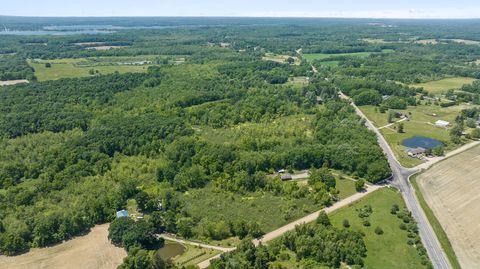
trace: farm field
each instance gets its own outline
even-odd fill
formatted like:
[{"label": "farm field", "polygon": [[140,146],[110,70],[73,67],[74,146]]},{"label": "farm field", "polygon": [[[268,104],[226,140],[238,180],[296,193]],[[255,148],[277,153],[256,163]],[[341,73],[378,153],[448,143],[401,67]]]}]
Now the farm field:
[{"label": "farm field", "polygon": [[183,245],[186,249],[184,253],[180,255],[173,257],[172,262],[178,266],[183,267],[181,266],[195,265],[203,261],[220,253],[220,251],[216,250],[202,248],[194,246],[188,245]]},{"label": "farm field", "polygon": [[478,166],[480,165],[480,147],[476,147],[472,149],[441,162],[417,177],[417,182],[425,200],[441,224],[451,243],[462,268],[476,268],[480,263],[480,243],[477,238],[480,238],[480,225],[478,221],[480,209],[480,198],[478,194],[480,190]]},{"label": "farm field", "polygon": [[[343,227],[343,222],[346,218],[352,227],[348,228],[366,233],[364,239],[367,249],[367,255],[364,268],[370,269],[385,268],[407,269],[422,268],[426,267],[421,264],[421,260],[415,248],[407,244],[408,237],[406,231],[402,231],[399,227],[400,221],[396,216],[389,212],[393,204],[397,204],[402,208],[404,204],[401,196],[396,190],[388,188],[382,188],[351,205],[329,214],[330,219],[333,225],[339,227]],[[362,226],[362,219],[358,217],[356,209],[364,207],[366,205],[371,205],[373,212],[368,219],[372,225],[368,227]],[[377,235],[374,231],[377,226],[382,228],[384,232],[382,235]]]},{"label": "farm field", "polygon": [[87,235],[77,237],[64,243],[59,244],[48,248],[36,249],[30,250],[28,253],[13,257],[0,256],[0,268],[19,269],[41,269],[45,268],[52,269],[63,269],[68,263],[68,268],[75,269],[114,269],[122,263],[124,257],[127,255],[125,249],[114,246],[110,243],[107,237],[108,233],[108,223],[94,227]]},{"label": "farm field", "polygon": [[143,65],[115,65],[93,66],[80,66],[73,64],[77,62],[52,63],[50,68],[46,68],[44,63],[35,63],[30,61],[29,63],[35,70],[35,75],[39,81],[54,80],[65,78],[76,78],[92,76],[88,72],[93,69],[103,75],[117,72],[122,73],[137,72],[146,72],[148,67],[149,66]]},{"label": "farm field", "polygon": [[450,89],[458,89],[465,84],[470,84],[477,79],[465,77],[452,77],[450,78],[445,78],[440,80],[432,81],[424,83],[410,85],[410,86],[415,87],[422,87],[429,92],[435,94],[439,94],[447,92]]}]

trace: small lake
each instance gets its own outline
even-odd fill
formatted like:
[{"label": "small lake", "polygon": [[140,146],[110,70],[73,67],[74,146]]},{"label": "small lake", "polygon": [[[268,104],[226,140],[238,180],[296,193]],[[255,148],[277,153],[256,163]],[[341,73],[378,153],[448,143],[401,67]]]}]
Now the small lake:
[{"label": "small lake", "polygon": [[407,139],[406,139],[402,141],[402,145],[409,148],[415,148],[419,147],[427,149],[431,149],[436,147],[439,146],[444,146],[446,145],[442,142],[438,140],[426,137],[420,136],[414,136],[414,137]]},{"label": "small lake", "polygon": [[168,260],[182,254],[186,251],[186,247],[181,244],[177,243],[172,243],[168,242],[170,243],[166,243],[164,247],[158,250],[157,254],[164,260]]}]

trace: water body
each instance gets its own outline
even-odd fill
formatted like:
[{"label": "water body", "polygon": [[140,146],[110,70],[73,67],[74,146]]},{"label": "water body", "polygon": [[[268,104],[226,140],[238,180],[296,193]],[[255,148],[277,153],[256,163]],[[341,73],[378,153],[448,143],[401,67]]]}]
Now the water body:
[{"label": "water body", "polygon": [[163,260],[168,260],[182,254],[186,251],[186,247],[179,243],[173,242],[174,243],[169,243],[165,244],[165,246],[158,250],[158,253]]},{"label": "water body", "polygon": [[432,138],[420,136],[414,136],[414,137],[407,139],[406,139],[402,141],[402,145],[409,148],[415,148],[419,147],[427,149],[431,149],[440,146],[444,146],[446,145],[442,142],[438,140]]}]

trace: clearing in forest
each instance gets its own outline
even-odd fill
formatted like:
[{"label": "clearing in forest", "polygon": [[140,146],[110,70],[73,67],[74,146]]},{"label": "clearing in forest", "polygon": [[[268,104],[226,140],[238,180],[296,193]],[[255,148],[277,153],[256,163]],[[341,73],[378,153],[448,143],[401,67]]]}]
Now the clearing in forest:
[{"label": "clearing in forest", "polygon": [[439,163],[424,173],[417,177],[417,181],[424,198],[442,226],[450,241],[457,256],[462,268],[478,268],[480,264],[480,226],[478,220],[480,217],[480,197],[478,194],[480,191],[480,173],[478,169],[480,165],[480,147],[476,147]]},{"label": "clearing in forest", "polygon": [[450,89],[458,89],[462,87],[462,86],[466,84],[470,84],[477,79],[465,77],[452,77],[450,78],[446,78],[439,80],[422,83],[411,85],[413,87],[422,87],[429,92],[434,94],[443,93],[447,92]]},{"label": "clearing in forest", "polygon": [[17,256],[12,257],[0,256],[0,268],[19,269],[41,269],[45,268],[52,269],[63,269],[67,264],[69,269],[113,269],[120,265],[127,254],[124,249],[112,245],[108,239],[108,223],[94,227],[86,236],[80,236],[66,242],[51,247],[38,249],[33,249],[27,253]]}]

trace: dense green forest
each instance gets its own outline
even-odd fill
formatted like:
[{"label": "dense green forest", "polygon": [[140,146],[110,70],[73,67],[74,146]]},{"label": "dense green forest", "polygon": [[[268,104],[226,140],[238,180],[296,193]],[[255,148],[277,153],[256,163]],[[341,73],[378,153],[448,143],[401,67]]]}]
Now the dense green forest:
[{"label": "dense green forest", "polygon": [[[241,239],[258,237],[281,224],[334,203],[340,198],[336,183],[337,172],[374,183],[390,177],[391,171],[373,133],[368,130],[348,102],[337,97],[339,88],[359,105],[374,105],[382,109],[401,109],[418,104],[417,95],[428,96],[429,91],[408,85],[453,76],[479,78],[480,47],[451,41],[455,39],[480,40],[473,26],[480,25],[477,20],[454,23],[423,21],[383,21],[381,25],[395,24],[397,27],[382,27],[367,20],[250,19],[224,18],[171,18],[114,20],[106,19],[61,19],[0,17],[0,23],[13,30],[44,31],[38,35],[1,35],[0,43],[0,80],[29,79],[29,84],[1,87],[0,92],[0,254],[15,255],[34,247],[44,247],[84,233],[97,224],[111,222],[110,241],[129,250],[123,268],[136,268],[135,262],[142,262],[143,268],[166,266],[163,261],[152,259],[148,251],[163,245],[153,234],[165,232],[175,233],[185,238],[221,240],[234,236]],[[231,264],[242,264],[241,268],[266,268],[280,248],[295,252],[299,257],[332,267],[339,267],[342,262],[360,268],[367,251],[360,233],[324,225],[303,226],[288,234],[273,246],[256,248],[247,240],[241,243],[237,252],[232,252],[213,264],[212,268],[230,268]],[[153,63],[142,73],[100,75],[94,72],[88,77],[37,82],[33,68],[27,62],[31,59],[66,61],[86,57],[141,56],[145,55],[167,60]],[[278,223],[239,216],[202,216],[194,211],[193,201],[207,208],[206,194],[212,199],[231,201],[235,205],[250,197],[261,197],[281,210]],[[451,101],[480,102],[479,82],[448,93]],[[275,172],[281,169],[295,171],[310,169],[312,173],[307,185],[281,181]],[[133,201],[146,219],[137,222],[115,218],[115,211],[127,208]],[[101,25],[108,33],[85,33],[61,35],[77,24]],[[273,61],[262,59],[267,52],[284,55],[287,60]],[[478,110],[464,110],[464,120],[471,123],[478,115]],[[438,45],[416,43],[420,39],[443,39]],[[119,47],[106,50],[90,49],[95,45]],[[321,54],[320,58],[308,61],[306,54]],[[110,31],[105,25],[115,25],[120,27]],[[363,53],[361,58],[348,53]]]}]

